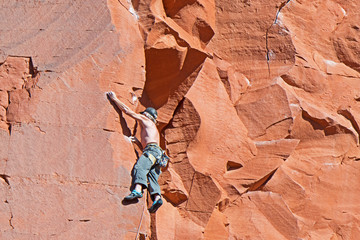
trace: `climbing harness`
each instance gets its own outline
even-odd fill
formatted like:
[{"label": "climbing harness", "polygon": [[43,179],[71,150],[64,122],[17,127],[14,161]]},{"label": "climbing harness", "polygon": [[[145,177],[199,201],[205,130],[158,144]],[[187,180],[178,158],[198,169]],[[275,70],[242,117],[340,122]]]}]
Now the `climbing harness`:
[{"label": "climbing harness", "polygon": [[155,163],[161,167],[165,168],[167,166],[169,159],[169,158],[164,150],[161,149],[158,145],[154,143],[151,143],[146,146],[153,146],[159,148],[161,151],[162,153],[160,157],[161,158],[157,158],[150,153],[146,152],[142,153],[149,159],[150,159],[154,166]]},{"label": "climbing harness", "polygon": [[156,157],[155,158],[152,154],[145,152],[143,153],[145,157],[146,156],[149,160],[150,159],[153,165],[155,164],[157,160]]}]

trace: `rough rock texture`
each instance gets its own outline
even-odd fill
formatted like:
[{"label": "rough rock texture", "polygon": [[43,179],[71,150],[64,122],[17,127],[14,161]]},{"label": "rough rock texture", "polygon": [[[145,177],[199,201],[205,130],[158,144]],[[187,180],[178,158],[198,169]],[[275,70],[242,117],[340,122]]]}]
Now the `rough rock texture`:
[{"label": "rough rock texture", "polygon": [[[257,239],[356,240],[360,238],[360,147],[360,20],[358,0],[241,0],[63,0],[23,1],[9,0],[0,2],[0,140],[0,239],[134,239],[139,232],[139,239],[163,240],[178,239]],[[134,120],[121,114],[106,98],[104,92],[112,90],[131,108],[137,112],[151,105],[158,110],[162,146],[166,148],[171,160],[160,179],[165,204],[152,216],[145,210],[151,202],[148,196],[133,204],[124,204],[123,197],[128,194],[131,181],[131,170],[141,150],[127,138],[132,135],[138,136],[138,127]]]}]

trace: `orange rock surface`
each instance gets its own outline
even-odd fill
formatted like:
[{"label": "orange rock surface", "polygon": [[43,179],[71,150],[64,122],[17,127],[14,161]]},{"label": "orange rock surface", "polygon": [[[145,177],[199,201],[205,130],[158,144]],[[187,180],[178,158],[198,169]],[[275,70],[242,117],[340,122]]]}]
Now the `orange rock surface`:
[{"label": "orange rock surface", "polygon": [[[25,1],[7,0],[0,4],[0,140],[0,239],[136,239],[166,240],[179,239],[233,240],[248,239],[360,240],[360,29],[359,0],[321,0],[241,0],[65,0]],[[133,204],[125,204],[122,200],[129,192],[132,168],[140,152],[128,137],[140,135],[135,121],[117,111],[106,98],[105,91],[114,91],[125,104],[137,112],[149,106],[158,109],[162,148],[166,148],[171,160],[159,179],[165,203],[154,215],[145,210],[151,203],[148,195]]]}]

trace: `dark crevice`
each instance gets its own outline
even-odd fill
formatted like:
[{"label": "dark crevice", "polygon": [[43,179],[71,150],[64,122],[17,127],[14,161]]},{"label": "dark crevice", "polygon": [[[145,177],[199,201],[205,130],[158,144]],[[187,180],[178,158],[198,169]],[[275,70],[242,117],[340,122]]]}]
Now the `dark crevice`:
[{"label": "dark crevice", "polygon": [[[8,200],[9,192],[11,188],[10,182],[9,180],[10,176],[4,173],[5,174],[0,174],[0,178],[2,178],[5,182],[7,185],[7,189],[5,193],[5,199],[4,203],[8,205],[10,216],[9,220],[9,224],[12,229],[14,229],[12,222],[14,215],[13,217],[12,209]],[[9,160],[5,159],[5,166],[4,171],[6,172],[8,161]]]},{"label": "dark crevice", "polygon": [[293,117],[289,117],[282,119],[274,123],[273,123],[267,127],[265,128],[268,129],[273,126],[277,124],[287,120],[291,120],[292,118]]},{"label": "dark crevice", "polygon": [[274,154],[277,156],[281,157],[283,161],[286,161],[289,156],[290,155],[282,154]]},{"label": "dark crevice", "polygon": [[26,88],[26,90],[29,96],[29,100],[31,97],[31,90],[28,88]]},{"label": "dark crevice", "polygon": [[314,130],[320,130],[324,131],[325,136],[334,135],[334,134],[343,133],[354,134],[354,132],[347,128],[339,124],[335,123],[334,123],[332,119],[329,120],[325,119],[320,119],[312,116],[307,112],[304,109],[302,113],[302,118],[307,121],[311,124]]},{"label": "dark crevice", "polygon": [[37,76],[38,72],[38,71],[37,67],[34,67],[33,62],[31,57],[29,57],[29,73],[31,74],[32,78],[35,78]]},{"label": "dark crevice", "polygon": [[143,88],[136,87],[132,87],[132,89],[134,92],[139,90],[143,90]]},{"label": "dark crevice", "polygon": [[282,2],[280,5],[280,6],[277,11],[275,18],[273,22],[270,26],[266,31],[266,55],[268,70],[269,78],[270,76],[271,71],[270,68],[270,64],[271,50],[270,50],[268,41],[269,37],[269,32],[273,26],[277,24],[278,17],[281,11],[291,0],[287,0],[286,2]]},{"label": "dark crevice", "polygon": [[6,184],[10,186],[9,178],[11,177],[5,174],[0,174],[0,178],[2,178],[6,183]]},{"label": "dark crevice", "polygon": [[10,184],[8,180],[9,176],[4,174],[1,174],[0,177],[6,182],[8,186],[8,190],[6,192],[6,200],[4,201],[5,205],[6,203],[9,209],[10,217],[8,221],[9,221],[9,224],[12,229],[14,229],[14,227],[12,223],[12,221],[14,217],[12,211],[12,209],[8,200],[7,200],[9,192],[8,192],[10,188],[11,190]]},{"label": "dark crevice", "polygon": [[11,211],[10,214],[9,224],[12,229],[14,229],[14,227],[12,223],[13,215]]},{"label": "dark crevice", "polygon": [[[164,34],[169,34],[174,36],[180,46],[187,47],[187,52],[181,68],[173,71],[168,70],[163,71],[166,68],[171,68],[175,67],[173,62],[175,57],[177,58],[177,51],[173,49],[162,49],[148,48],[145,50],[146,72],[146,79],[143,92],[140,98],[140,103],[145,106],[151,106],[158,109],[167,104],[174,105],[184,97],[191,87],[202,68],[205,60],[208,56],[207,54],[188,45],[185,41],[180,38],[178,33],[171,29]],[[171,85],[167,86],[166,79],[170,77],[173,79]],[[164,86],[164,89],[159,96],[158,86]],[[163,58],[159,63],[159,56],[164,56]],[[163,66],[163,70],[159,70],[159,66]],[[172,99],[171,103],[167,101]]]},{"label": "dark crevice", "polygon": [[89,219],[80,219],[79,222],[88,222],[92,220]]},{"label": "dark crevice", "polygon": [[351,113],[351,112],[346,109],[344,110],[338,110],[338,113],[343,116],[347,119],[349,120],[353,127],[359,135],[359,139],[360,137],[360,128],[358,124],[357,123],[356,119],[354,117]]},{"label": "dark crevice", "polygon": [[277,22],[278,16],[282,9],[283,8],[292,0],[287,0],[286,2],[282,2],[279,7],[278,12],[277,10],[276,16],[274,22],[275,25]]},{"label": "dark crevice", "polygon": [[195,3],[197,1],[195,0],[189,0],[183,1],[185,0],[179,1],[167,0],[163,0],[163,4],[166,15],[171,18],[175,18],[177,13],[183,8],[188,5],[191,5]]},{"label": "dark crevice", "polygon": [[[177,207],[184,202],[188,200],[188,197],[181,191],[176,190],[172,190],[168,191],[166,189],[163,195],[164,199],[167,199],[165,200],[173,205],[171,206]],[[177,195],[177,200],[171,199],[171,197],[169,198],[170,195]]]},{"label": "dark crevice", "polygon": [[8,97],[8,106],[9,106],[11,102],[10,97],[10,91],[7,91]]},{"label": "dark crevice", "polygon": [[115,130],[111,129],[109,129],[103,128],[104,131],[111,132],[115,132]]},{"label": "dark crevice", "polygon": [[243,167],[243,165],[239,163],[231,161],[228,161],[227,164],[227,171],[230,171],[239,169]]},{"label": "dark crevice", "polygon": [[314,130],[323,130],[330,125],[329,124],[325,119],[320,119],[313,117],[307,112],[304,109],[302,112],[302,117],[304,120],[309,122],[312,126]]},{"label": "dark crevice", "polygon": [[131,0],[133,7],[137,12],[139,8],[139,6],[140,0]]},{"label": "dark crevice", "polygon": [[[8,113],[8,109],[10,105],[11,101],[10,98],[11,100],[10,95],[10,91],[7,91],[8,99],[7,107],[5,108],[7,113],[6,114]],[[10,136],[11,134],[12,126],[10,122],[7,122],[8,126],[8,130]]]},{"label": "dark crevice", "polygon": [[229,80],[228,71],[226,70],[222,70],[221,68],[217,67],[217,71],[220,78],[226,90],[230,100],[231,100],[231,86]]},{"label": "dark crevice", "polygon": [[8,129],[9,135],[11,135],[12,127],[11,123],[8,123]]},{"label": "dark crevice", "polygon": [[301,59],[307,63],[308,62],[305,58],[298,54],[295,54],[295,57],[297,57]]},{"label": "dark crevice", "polygon": [[261,191],[264,187],[270,180],[275,173],[277,169],[276,167],[276,169],[272,171],[268,174],[253,184],[252,185],[248,190],[249,191]]}]

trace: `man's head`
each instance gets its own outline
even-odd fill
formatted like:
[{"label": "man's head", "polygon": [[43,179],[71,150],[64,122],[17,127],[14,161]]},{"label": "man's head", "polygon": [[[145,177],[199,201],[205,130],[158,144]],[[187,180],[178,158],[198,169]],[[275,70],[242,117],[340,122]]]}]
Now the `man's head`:
[{"label": "man's head", "polygon": [[156,123],[156,120],[158,115],[156,109],[152,108],[153,107],[148,107],[147,109],[140,113],[143,114],[146,116],[155,123]]}]

